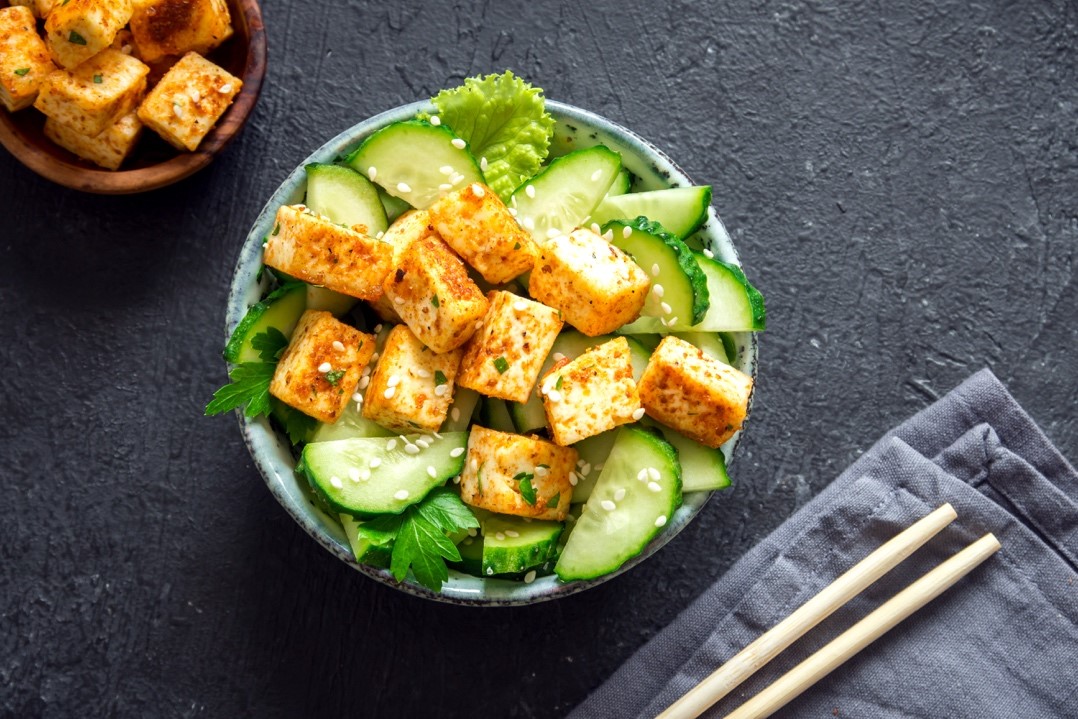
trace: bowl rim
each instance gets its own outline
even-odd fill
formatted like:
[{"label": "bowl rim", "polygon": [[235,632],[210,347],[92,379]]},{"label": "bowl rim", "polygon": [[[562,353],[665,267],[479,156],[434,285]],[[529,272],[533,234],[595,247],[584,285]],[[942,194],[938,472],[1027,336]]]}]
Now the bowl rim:
[{"label": "bowl rim", "polygon": [[258,101],[267,69],[267,40],[260,7],[258,0],[235,0],[242,13],[247,29],[248,39],[242,75],[243,88],[225,113],[193,152],[183,152],[165,161],[137,169],[113,171],[86,167],[45,152],[28,140],[10,112],[0,112],[0,143],[23,165],[38,175],[67,188],[96,194],[117,195],[141,193],[161,188],[186,178],[208,165],[239,133]]},{"label": "bowl rim", "polygon": [[[477,606],[517,606],[533,604],[575,594],[613,579],[649,558],[681,532],[693,520],[714,492],[710,491],[689,493],[665,530],[652,539],[643,551],[612,572],[590,580],[548,583],[549,576],[528,584],[519,581],[470,576],[450,569],[450,579],[438,593],[418,584],[410,575],[400,584],[387,571],[359,563],[347,546],[330,538],[306,505],[288,492],[287,481],[298,484],[293,465],[279,466],[268,455],[267,441],[280,448],[283,442],[266,417],[248,418],[238,409],[236,414],[247,449],[271,493],[308,535],[341,560],[374,580],[415,596],[451,604]],[[226,341],[254,299],[262,258],[262,242],[272,228],[277,208],[293,199],[305,176],[305,165],[340,158],[379,127],[434,109],[429,101],[418,101],[387,110],[347,128],[315,150],[287,176],[266,202],[239,252],[228,299],[224,330]],[[556,118],[607,134],[632,150],[641,161],[648,163],[673,186],[691,184],[691,180],[665,153],[629,129],[588,110],[547,99],[547,110]],[[745,425],[722,448],[731,463],[750,416],[756,388],[758,344],[757,333],[743,333],[746,340],[741,358],[742,369],[754,378]],[[703,230],[712,250],[723,259],[741,265],[737,250],[712,205]],[[454,586],[454,580],[481,583],[481,590]]]}]

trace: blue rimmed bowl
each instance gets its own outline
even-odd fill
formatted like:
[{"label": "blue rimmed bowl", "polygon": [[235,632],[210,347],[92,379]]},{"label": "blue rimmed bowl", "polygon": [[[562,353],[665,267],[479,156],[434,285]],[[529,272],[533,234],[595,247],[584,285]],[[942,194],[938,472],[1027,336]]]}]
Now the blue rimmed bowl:
[{"label": "blue rimmed bowl", "polygon": [[[306,480],[294,473],[295,461],[288,438],[274,430],[266,417],[248,418],[237,412],[246,445],[273,495],[310,536],[341,560],[371,578],[417,596],[450,603],[487,606],[524,605],[568,596],[606,581],[649,558],[687,526],[711,496],[709,492],[689,493],[667,526],[640,554],[627,562],[617,571],[590,581],[561,582],[554,576],[538,577],[532,584],[506,579],[477,577],[452,570],[440,592],[431,591],[409,578],[398,584],[388,571],[357,563],[339,523],[314,504]],[[420,111],[434,111],[430,103],[420,102],[392,109],[357,124],[327,142],[293,170],[268,201],[248,235],[239,256],[227,306],[226,339],[250,307],[260,299],[265,288],[262,267],[262,242],[272,229],[278,206],[303,202],[306,183],[305,164],[331,162],[344,155],[377,130],[389,124],[414,117]],[[598,115],[561,103],[549,101],[545,104],[557,123],[551,150],[554,155],[601,143],[622,154],[623,165],[636,176],[635,191],[692,185],[691,180],[664,153],[634,133]],[[714,210],[709,208],[709,219],[697,235],[718,259],[740,265],[736,249]],[[756,379],[757,343],[753,333],[736,333],[732,335],[738,350],[732,365]],[[729,463],[740,438],[740,432],[722,447]]]}]

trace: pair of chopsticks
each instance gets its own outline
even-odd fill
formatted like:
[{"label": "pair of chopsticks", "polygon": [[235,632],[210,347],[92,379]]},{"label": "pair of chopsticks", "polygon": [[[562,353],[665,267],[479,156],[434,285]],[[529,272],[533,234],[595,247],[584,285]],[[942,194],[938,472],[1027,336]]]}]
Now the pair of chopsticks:
[{"label": "pair of chopsticks", "polygon": [[[944,504],[880,547],[810,599],[786,618],[755,640],[659,715],[656,719],[690,719],[700,715],[798,639],[909,556],[954,520],[957,515],[951,504]],[[1000,549],[999,541],[989,532],[914,582],[727,716],[727,719],[757,719],[769,716],[954,584]]]}]

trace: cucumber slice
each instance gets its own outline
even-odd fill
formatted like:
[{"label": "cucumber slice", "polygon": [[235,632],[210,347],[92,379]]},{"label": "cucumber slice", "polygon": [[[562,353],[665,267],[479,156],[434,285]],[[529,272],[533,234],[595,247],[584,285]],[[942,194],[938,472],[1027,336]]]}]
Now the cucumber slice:
[{"label": "cucumber slice", "polygon": [[693,331],[715,332],[722,331],[763,331],[766,327],[766,311],[763,296],[753,287],[739,267],[699,254],[695,256],[707,279],[708,290],[713,300],[703,320],[693,327]]},{"label": "cucumber slice", "polygon": [[290,337],[306,306],[306,284],[298,282],[284,285],[250,308],[234,330],[223,352],[224,359],[232,363],[255,362],[263,361],[252,345],[252,341],[254,337],[272,327],[280,331],[286,338]]},{"label": "cucumber slice", "polygon": [[538,521],[525,522],[523,518],[500,515],[493,515],[481,521],[483,535],[481,572],[483,576],[520,573],[543,564],[554,556],[563,526],[560,522]]},{"label": "cucumber slice", "polygon": [[637,340],[633,337],[626,337],[627,342],[630,350],[630,361],[633,368],[633,373],[634,381],[639,382],[651,356],[651,351],[642,343]]},{"label": "cucumber slice", "polygon": [[[662,438],[643,429],[630,425],[621,429],[590,497],[555,567],[558,577],[564,581],[594,578],[617,570],[624,562],[640,553],[671,517],[681,502],[681,479],[676,450]],[[660,478],[653,480],[645,472],[643,480],[637,478],[641,470],[656,469]]]},{"label": "cucumber slice", "polygon": [[367,228],[367,234],[373,237],[388,228],[387,217],[376,188],[367,178],[349,167],[338,165],[313,163],[305,166],[307,181],[306,205],[315,212],[328,218],[335,223],[350,227],[359,224]]},{"label": "cucumber slice", "polygon": [[508,401],[508,407],[516,433],[525,434],[539,430],[547,427],[547,417],[541,400],[532,393],[526,403]]},{"label": "cucumber slice", "polygon": [[[419,120],[409,120],[392,124],[376,132],[365,140],[346,160],[351,167],[366,175],[392,196],[403,200],[418,209],[426,209],[444,194],[476,182],[483,182],[484,178],[475,160],[467,150],[453,144],[457,138],[444,126],[434,126]],[[447,168],[449,172],[443,173],[441,168]]]},{"label": "cucumber slice", "polygon": [[648,419],[646,425],[656,427],[677,451],[681,470],[683,492],[704,491],[722,489],[730,486],[731,481],[727,472],[724,455],[720,449],[707,447],[670,428]]},{"label": "cucumber slice", "polygon": [[335,423],[318,422],[317,426],[309,440],[311,442],[327,442],[347,439],[366,438],[393,437],[395,433],[364,417],[358,403],[349,401],[344,411]]},{"label": "cucumber slice", "polygon": [[710,186],[694,186],[619,195],[605,198],[592,214],[592,220],[602,225],[614,219],[629,220],[642,216],[662,225],[667,231],[683,239],[699,228],[707,219],[712,194]]},{"label": "cucumber slice", "polygon": [[555,159],[545,168],[514,191],[508,205],[515,209],[517,220],[541,244],[553,235],[567,233],[583,224],[606,194],[621,168],[620,155],[602,145],[574,151]]},{"label": "cucumber slice", "polygon": [[471,422],[474,411],[480,399],[479,393],[470,389],[457,386],[454,395],[447,418],[443,424],[441,432],[449,432],[466,431]]},{"label": "cucumber slice", "polygon": [[739,349],[737,340],[733,336],[732,334],[725,332],[720,332],[719,336],[723,345],[727,357],[732,361],[739,357]]},{"label": "cucumber slice", "polygon": [[456,565],[463,571],[476,576],[481,576],[483,569],[483,559],[484,543],[482,535],[474,537],[468,536],[463,539],[457,546],[462,560]]},{"label": "cucumber slice", "polygon": [[357,561],[367,565],[382,568],[389,568],[391,555],[391,545],[377,545],[362,537],[358,533],[358,529],[362,522],[347,514],[340,514],[339,517],[348,542]]},{"label": "cucumber slice", "polygon": [[[460,473],[463,467],[468,432],[442,434],[440,440],[430,435],[411,434],[398,438],[355,438],[306,444],[302,456],[303,470],[310,483],[335,511],[363,517],[383,513],[400,513],[408,506],[420,501],[433,489]],[[404,448],[413,445],[419,438],[431,445],[412,455]],[[377,460],[375,469],[370,467],[372,460]]]},{"label": "cucumber slice", "polygon": [[700,349],[707,355],[726,364],[730,364],[724,341],[719,334],[708,332],[685,332],[683,333],[674,333],[674,336],[686,341]]},{"label": "cucumber slice", "polygon": [[378,186],[377,190],[388,220],[390,224],[395,221],[404,213],[413,208],[408,203],[403,200],[388,194],[384,189]]},{"label": "cucumber slice", "polygon": [[503,432],[510,433],[517,433],[505,400],[483,396],[479,414],[479,419],[481,426]]},{"label": "cucumber slice", "polygon": [[358,303],[357,299],[328,289],[324,287],[313,285],[308,285],[306,295],[306,309],[327,311],[339,317],[347,313]]},{"label": "cucumber slice", "polygon": [[631,255],[636,263],[652,278],[652,282],[663,287],[661,299],[654,291],[649,292],[640,319],[621,329],[622,333],[658,332],[666,329],[665,322],[672,326],[691,325],[704,319],[709,306],[709,297],[707,279],[700,267],[696,257],[680,239],[665,231],[663,227],[642,217],[630,221],[614,220],[604,225],[604,231],[613,231],[613,244]]},{"label": "cucumber slice", "polygon": [[578,482],[573,488],[572,504],[580,504],[588,500],[599,477],[616,439],[620,428],[616,428],[584,439],[572,445],[579,452],[579,459],[584,463],[583,467],[577,467],[581,470],[586,467],[590,469],[589,473],[577,472]]},{"label": "cucumber slice", "polygon": [[631,173],[626,168],[622,167],[615,178],[603,201],[599,204],[602,205],[606,198],[610,198],[616,196],[623,195],[630,192],[632,181]]}]

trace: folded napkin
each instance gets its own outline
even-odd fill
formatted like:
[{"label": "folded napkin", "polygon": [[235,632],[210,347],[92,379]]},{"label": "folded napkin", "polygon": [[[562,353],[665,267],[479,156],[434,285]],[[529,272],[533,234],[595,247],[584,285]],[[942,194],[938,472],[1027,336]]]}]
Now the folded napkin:
[{"label": "folded napkin", "polygon": [[995,533],[1003,549],[964,579],[778,712],[775,717],[958,718],[1078,717],[1078,475],[990,371],[985,369],[884,437],[828,487],[744,557],[572,712],[572,717],[654,717],[737,652],[889,538],[945,502],[953,504],[959,518],[908,559],[715,705],[706,716],[724,716],[922,574],[986,532]]}]

